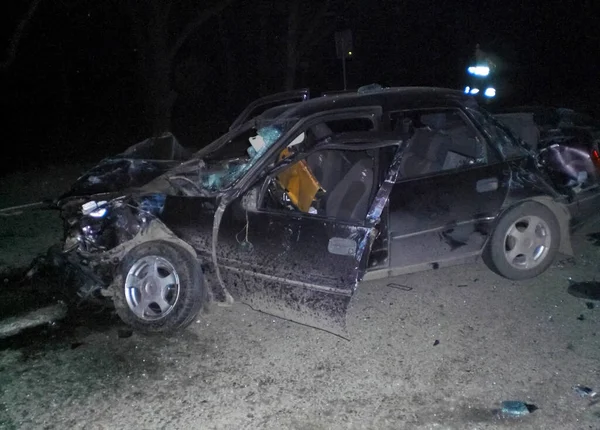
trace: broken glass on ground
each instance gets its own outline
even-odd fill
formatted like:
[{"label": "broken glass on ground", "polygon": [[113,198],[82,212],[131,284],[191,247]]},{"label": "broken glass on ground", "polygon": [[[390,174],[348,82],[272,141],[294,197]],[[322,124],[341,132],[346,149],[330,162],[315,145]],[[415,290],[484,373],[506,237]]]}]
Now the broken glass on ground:
[{"label": "broken glass on ground", "polygon": [[588,398],[592,399],[596,397],[598,394],[596,391],[586,386],[582,385],[576,385],[572,387],[575,394],[582,398]]},{"label": "broken glass on ground", "polygon": [[538,409],[535,405],[526,403],[522,401],[503,401],[501,407],[500,413],[504,416],[511,417],[519,417],[527,415],[533,412]]}]

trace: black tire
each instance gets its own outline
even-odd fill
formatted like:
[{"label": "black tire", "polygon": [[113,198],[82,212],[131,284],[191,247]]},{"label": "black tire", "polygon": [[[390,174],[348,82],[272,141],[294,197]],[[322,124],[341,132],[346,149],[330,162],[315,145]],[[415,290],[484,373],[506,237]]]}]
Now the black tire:
[{"label": "black tire", "polygon": [[[512,208],[502,215],[495,228],[487,246],[485,260],[489,267],[501,276],[513,280],[521,280],[533,278],[544,272],[552,263],[558,252],[560,244],[560,226],[554,214],[545,206],[537,202],[529,201]],[[527,219],[537,219],[527,217],[535,217],[542,222],[536,222],[534,227],[540,241],[545,241],[545,245],[541,246],[530,245],[533,254],[540,253],[537,262],[534,258],[531,267],[525,266],[526,254],[520,254],[511,261],[511,240],[514,244],[515,240],[509,233],[514,226],[526,231],[527,225]],[[546,237],[540,233],[545,231]],[[513,244],[513,249],[518,252]]]},{"label": "black tire", "polygon": [[[139,245],[131,250],[124,258],[121,263],[121,271],[120,284],[115,288],[114,301],[116,312],[122,320],[136,330],[155,333],[169,333],[186,327],[195,319],[207,297],[207,293],[199,262],[190,253],[178,246],[164,241],[153,241]],[[148,306],[142,302],[141,288],[133,288],[128,282],[128,274],[131,275],[132,282],[141,279],[133,274],[138,267],[149,271],[150,261],[158,261],[161,265],[160,270],[168,274],[173,268],[176,275],[168,275],[163,278],[157,277],[152,279],[177,279],[178,281],[168,287],[168,295],[155,292],[160,286],[151,286],[153,292],[164,298],[163,304],[168,305],[168,310],[163,312],[161,306],[148,295]],[[140,286],[144,281],[139,281]],[[134,306],[137,302],[140,306]],[[134,312],[135,307],[138,313]]]}]

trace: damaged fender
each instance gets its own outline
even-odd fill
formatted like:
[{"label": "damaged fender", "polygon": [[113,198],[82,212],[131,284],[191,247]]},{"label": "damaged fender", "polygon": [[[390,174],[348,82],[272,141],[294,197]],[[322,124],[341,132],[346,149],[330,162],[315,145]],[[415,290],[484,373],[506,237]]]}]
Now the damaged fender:
[{"label": "damaged fender", "polygon": [[[188,244],[179,238],[163,223],[157,219],[153,219],[131,240],[121,244],[111,250],[97,256],[99,264],[106,263],[119,264],[130,251],[137,246],[152,241],[162,241],[171,243],[183,249],[197,260],[197,252]],[[122,275],[117,271],[114,279],[111,288],[121,288],[123,283]]]}]

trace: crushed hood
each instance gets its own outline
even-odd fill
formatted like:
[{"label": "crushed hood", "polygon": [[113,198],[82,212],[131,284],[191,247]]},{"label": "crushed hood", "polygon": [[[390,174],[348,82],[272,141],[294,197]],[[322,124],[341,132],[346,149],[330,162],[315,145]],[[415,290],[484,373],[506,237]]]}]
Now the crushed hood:
[{"label": "crushed hood", "polygon": [[99,163],[76,180],[69,191],[60,196],[59,200],[76,196],[86,196],[104,193],[111,193],[142,186],[191,157],[192,153],[178,143],[177,139],[170,132],[158,137],[148,138],[128,148],[122,153],[104,159]]}]

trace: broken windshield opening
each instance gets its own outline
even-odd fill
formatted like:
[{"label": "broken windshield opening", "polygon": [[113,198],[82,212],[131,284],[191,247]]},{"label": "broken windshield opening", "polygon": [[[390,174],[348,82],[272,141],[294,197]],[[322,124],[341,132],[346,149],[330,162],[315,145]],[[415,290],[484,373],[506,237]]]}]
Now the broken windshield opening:
[{"label": "broken windshield opening", "polygon": [[199,152],[195,160],[186,164],[186,168],[181,167],[172,172],[168,179],[171,184],[174,179],[179,182],[184,182],[194,186],[198,190],[203,190],[209,193],[220,191],[231,186],[262,158],[269,148],[277,142],[298,120],[294,118],[276,119],[262,117],[239,129],[234,133],[229,133],[223,140],[215,142],[211,147]]},{"label": "broken windshield opening", "polygon": [[205,155],[202,161],[205,163],[205,170],[201,175],[201,187],[213,191],[222,189],[231,185],[254,165],[265,153],[267,149],[277,142],[285,130],[285,126],[280,124],[273,124],[242,132],[213,152]]},{"label": "broken windshield opening", "polygon": [[178,193],[186,195],[209,194],[217,193],[233,186],[268,154],[274,153],[269,149],[274,146],[278,146],[282,136],[289,140],[286,148],[281,147],[280,160],[293,156],[300,151],[305,151],[317,144],[328,140],[337,133],[353,131],[372,131],[376,129],[374,116],[370,113],[368,118],[363,118],[364,114],[358,114],[350,118],[345,115],[329,118],[308,126],[303,132],[299,128],[296,134],[290,136],[290,131],[306,118],[299,117],[288,109],[274,118],[270,116],[277,111],[272,111],[253,120],[220,138],[207,147],[195,154],[194,158],[171,172],[165,179]]},{"label": "broken windshield opening", "polygon": [[[203,171],[201,175],[201,187],[209,191],[221,190],[230,186],[247,172],[261,159],[270,147],[279,142],[280,138],[297,123],[300,119],[283,114],[273,120],[267,116],[262,116],[254,121],[254,127],[242,129],[232,137],[226,140],[212,150],[204,153],[201,159]],[[304,132],[299,132],[282,151],[281,158],[290,157],[298,152],[300,148],[304,151],[318,143],[330,138],[335,132],[330,128],[350,120],[339,119],[329,122],[317,123]],[[352,128],[345,123],[345,129],[372,130],[374,126],[371,119],[360,120],[355,118],[351,120]]]}]

